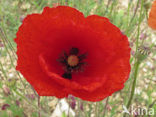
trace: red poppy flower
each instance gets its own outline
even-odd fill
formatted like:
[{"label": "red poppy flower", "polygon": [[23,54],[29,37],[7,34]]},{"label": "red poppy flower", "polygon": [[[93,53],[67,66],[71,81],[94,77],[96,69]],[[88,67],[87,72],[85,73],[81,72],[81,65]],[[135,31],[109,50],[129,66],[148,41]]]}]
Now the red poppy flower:
[{"label": "red poppy flower", "polygon": [[36,14],[28,15],[24,20],[17,33],[17,37],[15,40],[17,44],[17,54],[18,58],[17,65],[17,70],[19,70],[30,84],[33,86],[40,96],[55,96],[59,98],[67,97],[70,93],[71,94],[84,100],[93,101],[99,101],[110,95],[115,92],[122,89],[125,83],[129,76],[130,69],[130,65],[129,61],[130,57],[130,52],[129,43],[127,37],[121,33],[120,29],[110,23],[108,19],[104,17],[93,15],[86,17],[80,12],[73,8],[65,6],[59,6],[55,8],[46,7],[42,14]]},{"label": "red poppy flower", "polygon": [[156,0],[155,0],[152,5],[152,7],[149,15],[148,24],[151,28],[156,30]]}]

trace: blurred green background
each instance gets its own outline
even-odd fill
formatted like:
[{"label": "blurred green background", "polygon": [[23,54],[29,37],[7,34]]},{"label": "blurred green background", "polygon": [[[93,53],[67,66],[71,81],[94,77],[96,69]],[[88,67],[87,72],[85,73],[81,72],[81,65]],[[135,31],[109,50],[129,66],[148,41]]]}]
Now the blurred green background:
[{"label": "blurred green background", "polygon": [[[132,69],[131,74],[129,79],[126,83],[124,89],[116,93],[100,102],[93,103],[85,101],[79,99],[74,97],[66,99],[65,100],[71,107],[77,117],[123,117],[123,105],[127,106],[131,96],[132,96],[134,92],[134,96],[129,106],[128,106],[130,111],[133,105],[134,108],[146,108],[148,112],[149,112],[151,108],[155,111],[151,117],[156,117],[156,34],[153,30],[149,28],[147,22],[152,0],[0,0],[0,81],[0,117],[38,117],[39,111],[42,117],[50,117],[56,108],[56,105],[60,103],[61,100],[57,99],[54,97],[39,97],[29,83],[28,84],[21,74],[15,70],[16,62],[17,58],[16,53],[16,43],[12,40],[16,37],[16,33],[23,20],[28,14],[37,13],[41,13],[45,6],[54,7],[60,5],[66,5],[77,8],[79,10],[86,16],[93,14],[95,14],[109,18],[111,22],[115,25],[120,28],[123,33],[128,36],[130,44],[131,50],[131,63]],[[73,116],[65,112],[62,112],[61,117]],[[141,115],[137,115],[143,117],[149,117],[149,113],[145,113]],[[138,117],[135,114],[126,116]],[[139,113],[138,110],[136,110],[136,113]],[[136,80],[136,86],[134,85]],[[74,108],[72,107],[74,103]]]}]

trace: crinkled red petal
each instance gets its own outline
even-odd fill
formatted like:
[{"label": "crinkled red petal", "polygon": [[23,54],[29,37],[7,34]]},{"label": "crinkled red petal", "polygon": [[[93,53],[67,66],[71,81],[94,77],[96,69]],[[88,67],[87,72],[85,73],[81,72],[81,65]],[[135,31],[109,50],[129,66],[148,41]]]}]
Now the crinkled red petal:
[{"label": "crinkled red petal", "polygon": [[[17,44],[17,56],[18,54],[17,68],[24,76],[28,81],[35,89],[39,95],[51,96],[55,96],[59,98],[65,97],[69,94],[72,94],[85,100],[92,101],[99,101],[117,91],[123,88],[125,82],[128,78],[130,70],[130,66],[129,62],[130,56],[130,50],[128,41],[127,37],[123,35],[117,27],[110,23],[108,19],[106,18],[94,15],[89,17],[85,18],[82,13],[73,8],[64,6],[60,6],[55,8],[50,8],[46,7],[42,14],[33,14],[26,17],[23,22],[17,34],[17,38],[15,40]],[[71,47],[75,47],[79,48],[81,54],[87,52],[87,57],[84,61],[88,64],[84,68],[83,73],[72,73],[73,76],[71,80],[66,79],[61,77],[64,72],[62,67],[57,60],[63,51],[68,52]]]},{"label": "crinkled red petal", "polygon": [[148,24],[151,28],[156,30],[156,0],[155,0],[152,5],[151,10],[149,14]]}]

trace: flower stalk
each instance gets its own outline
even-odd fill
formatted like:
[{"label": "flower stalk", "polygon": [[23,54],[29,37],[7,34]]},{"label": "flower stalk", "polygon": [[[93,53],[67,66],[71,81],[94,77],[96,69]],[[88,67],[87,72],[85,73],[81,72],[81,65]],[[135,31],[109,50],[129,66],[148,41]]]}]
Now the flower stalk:
[{"label": "flower stalk", "polygon": [[41,109],[40,98],[39,94],[38,96],[38,117],[41,117],[41,112],[40,114]]},{"label": "flower stalk", "polygon": [[[141,8],[139,20],[138,28],[137,32],[138,32],[137,36],[136,45],[136,53],[137,53],[136,57],[136,61],[134,65],[134,75],[132,76],[133,78],[133,82],[131,90],[131,94],[128,102],[126,106],[128,110],[130,106],[133,99],[136,85],[138,70],[139,70],[139,66],[141,62],[141,61],[145,59],[145,58],[144,54],[142,57],[142,54],[139,53],[138,50],[139,37],[140,33],[140,28],[142,16],[143,14],[142,15],[143,7],[144,0],[141,0]],[[126,113],[125,112],[124,117],[126,117]]]},{"label": "flower stalk", "polygon": [[[136,84],[138,71],[139,69],[140,61],[141,60],[137,59],[134,67],[135,67],[134,72],[133,79],[134,77],[132,86],[131,90],[131,94],[128,102],[126,106],[128,110],[130,106],[134,96]],[[123,117],[126,117],[126,113],[125,113]]]},{"label": "flower stalk", "polygon": [[137,60],[135,65],[134,78],[131,92],[131,95],[127,105],[127,107],[128,109],[131,103],[134,95],[136,84],[137,76],[139,68],[140,62],[141,61]]}]

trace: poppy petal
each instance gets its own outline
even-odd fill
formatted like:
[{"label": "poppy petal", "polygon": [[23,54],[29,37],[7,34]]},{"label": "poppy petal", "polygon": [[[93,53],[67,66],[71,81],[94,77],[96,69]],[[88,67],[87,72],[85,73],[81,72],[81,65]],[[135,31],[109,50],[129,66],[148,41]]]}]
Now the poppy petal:
[{"label": "poppy petal", "polygon": [[[55,96],[59,98],[67,97],[70,94],[74,95],[82,99],[90,101],[99,101],[124,87],[124,84],[128,78],[130,70],[130,63],[129,65],[130,53],[129,43],[126,36],[122,34],[119,28],[109,22],[109,19],[95,15],[89,16],[86,19],[83,14],[77,10],[73,8],[65,6],[59,6],[55,8],[46,7],[42,14],[36,14],[28,15],[24,20],[17,33],[17,38],[14,40],[17,44],[17,54],[18,58],[17,65],[17,70],[19,70],[30,84],[35,88],[39,95],[44,96]],[[64,66],[58,60],[62,53],[66,52],[67,56],[71,53],[70,49],[74,47],[79,48],[79,52],[76,55],[80,54],[82,60],[84,65],[78,72],[72,72],[72,77],[70,80],[62,77],[65,71]]]},{"label": "poppy petal", "polygon": [[156,0],[155,0],[152,5],[152,7],[149,15],[148,24],[151,28],[156,30],[156,13],[155,15],[156,11]]}]

